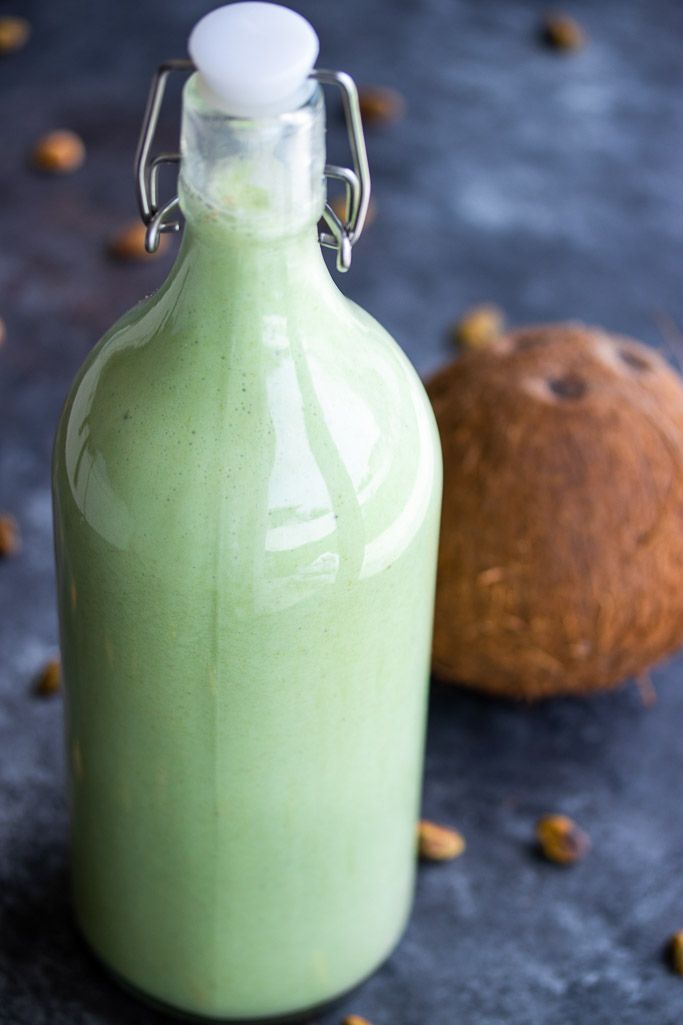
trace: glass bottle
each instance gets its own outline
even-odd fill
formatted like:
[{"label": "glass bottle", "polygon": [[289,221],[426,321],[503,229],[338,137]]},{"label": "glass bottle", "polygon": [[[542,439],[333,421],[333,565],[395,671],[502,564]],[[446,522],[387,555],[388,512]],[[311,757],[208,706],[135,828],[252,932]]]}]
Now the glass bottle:
[{"label": "glass bottle", "polygon": [[224,1020],[274,1018],[313,1009],[353,987],[385,959],[402,933],[412,898],[441,483],[440,451],[432,413],[419,379],[396,343],[369,315],[341,295],[321,259],[316,226],[324,205],[324,108],[320,85],[312,80],[298,108],[254,117],[232,116],[218,108],[201,74],[194,74],[184,90],[179,197],[186,224],[179,255],[162,288],[124,316],[91,352],[70,390],[56,436],[53,476],[58,591],[65,686],[75,912],[88,943],[111,970],[142,994],[175,1010]]}]

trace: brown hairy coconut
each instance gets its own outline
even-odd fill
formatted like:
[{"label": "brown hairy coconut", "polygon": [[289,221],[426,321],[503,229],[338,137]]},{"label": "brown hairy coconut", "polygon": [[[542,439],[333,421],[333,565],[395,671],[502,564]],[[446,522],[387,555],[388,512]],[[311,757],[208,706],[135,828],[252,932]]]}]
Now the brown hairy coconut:
[{"label": "brown hairy coconut", "polygon": [[632,340],[574,323],[521,328],[494,340],[487,348],[468,352],[436,374],[428,386],[440,430],[444,455],[444,497],[435,622],[434,667],[438,676],[500,695],[529,699],[605,688],[644,670],[683,643],[683,382],[654,351]]}]

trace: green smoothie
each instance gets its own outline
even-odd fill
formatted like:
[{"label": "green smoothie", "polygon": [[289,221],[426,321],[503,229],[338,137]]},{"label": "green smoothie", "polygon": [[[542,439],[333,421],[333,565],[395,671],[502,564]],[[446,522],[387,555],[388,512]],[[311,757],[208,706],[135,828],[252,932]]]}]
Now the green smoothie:
[{"label": "green smoothie", "polygon": [[[175,1008],[211,1017],[260,1018],[295,1012],[325,1002],[362,980],[385,958],[402,933],[412,897],[441,483],[440,453],[433,417],[421,383],[395,342],[371,317],[340,295],[324,264],[317,241],[318,197],[301,222],[298,200],[286,204],[228,159],[210,190],[183,172],[181,200],[187,223],[176,265],[160,291],[127,314],[94,349],[71,390],[60,422],[53,460],[60,618],[66,691],[75,907],[85,937],[103,961],[135,988]],[[318,99],[309,103],[311,124],[320,120]],[[224,191],[224,207],[216,199],[216,181]]]}]

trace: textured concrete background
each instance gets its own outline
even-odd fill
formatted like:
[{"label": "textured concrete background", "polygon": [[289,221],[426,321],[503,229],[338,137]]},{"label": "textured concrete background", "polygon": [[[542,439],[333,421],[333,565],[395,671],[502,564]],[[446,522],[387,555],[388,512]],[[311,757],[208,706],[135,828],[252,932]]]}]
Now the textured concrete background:
[{"label": "textured concrete background", "polygon": [[[349,69],[360,81],[397,85],[407,96],[407,119],[368,138],[379,216],[361,243],[343,288],[387,324],[423,373],[450,355],[444,327],[470,303],[486,298],[501,302],[513,323],[573,316],[660,344],[677,360],[676,324],[683,324],[681,265],[683,242],[683,7],[678,0],[578,0],[570,5],[591,36],[587,48],[565,57],[541,48],[535,34],[540,5],[520,0],[303,0],[297,5],[321,30],[322,64]],[[0,126],[0,312],[8,324],[8,340],[0,355],[0,506],[20,518],[26,542],[21,556],[0,566],[0,1022],[15,1025],[140,1025],[167,1021],[117,990],[81,947],[68,915],[59,698],[43,703],[30,695],[30,680],[55,645],[48,466],[53,425],[70,379],[89,348],[116,317],[163,278],[171,257],[141,268],[114,266],[103,255],[107,237],[136,212],[130,166],[150,72],[163,57],[182,54],[187,30],[211,5],[201,0],[0,2],[0,13],[25,13],[35,25],[28,49],[0,62],[3,117]],[[683,817],[679,787],[683,771],[683,660],[655,674],[660,700],[646,712],[633,687],[587,702],[559,702],[529,711],[438,688],[432,698],[425,804],[429,816],[459,824],[469,841],[466,855],[455,864],[421,869],[416,909],[406,940],[385,968],[344,1006],[380,1025],[675,1025],[683,1016],[683,985],[661,963],[661,944],[683,921]],[[538,861],[530,844],[535,817],[548,809],[575,815],[593,837],[593,852],[580,866],[564,871]],[[88,164],[71,178],[44,179],[26,169],[26,152],[36,137],[57,125],[80,131],[88,147]],[[346,156],[338,115],[331,113],[330,150],[335,159]],[[169,109],[165,137],[172,142],[178,110]]]}]

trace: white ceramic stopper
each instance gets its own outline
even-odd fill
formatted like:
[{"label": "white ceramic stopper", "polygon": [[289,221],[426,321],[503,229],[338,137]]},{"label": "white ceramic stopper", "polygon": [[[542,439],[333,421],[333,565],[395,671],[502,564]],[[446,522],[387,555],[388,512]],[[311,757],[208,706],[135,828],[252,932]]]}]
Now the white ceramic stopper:
[{"label": "white ceramic stopper", "polygon": [[188,45],[189,53],[198,71],[204,91],[213,103],[232,116],[249,118],[276,114],[295,109],[306,100],[312,88],[308,78],[318,56],[319,42],[314,29],[301,15],[277,4],[248,0],[219,7],[201,19],[191,33]]}]

